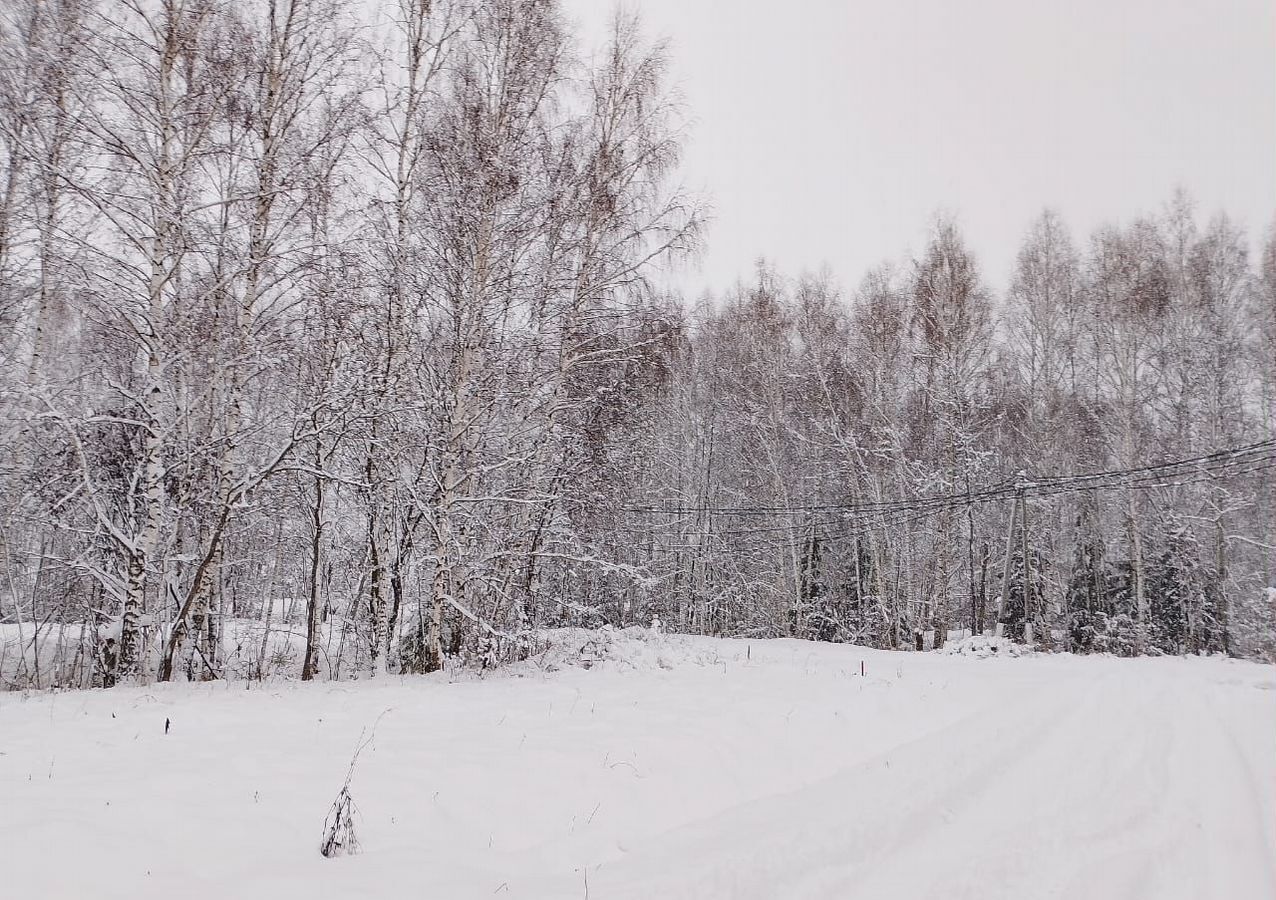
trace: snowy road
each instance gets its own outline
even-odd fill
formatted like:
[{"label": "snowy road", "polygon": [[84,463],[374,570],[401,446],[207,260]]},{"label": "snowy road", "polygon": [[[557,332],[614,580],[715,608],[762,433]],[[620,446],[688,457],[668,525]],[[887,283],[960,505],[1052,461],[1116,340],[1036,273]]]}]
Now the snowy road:
[{"label": "snowy road", "polygon": [[[607,667],[453,683],[431,678],[337,685],[175,686],[60,695],[0,695],[0,895],[34,898],[293,897],[726,898],[1272,898],[1276,890],[1276,668],[1223,660],[977,659],[801,643],[677,640],[643,649],[648,668]],[[326,861],[315,850],[326,810],[340,786],[359,734],[381,718],[351,782],[364,853]]]}]

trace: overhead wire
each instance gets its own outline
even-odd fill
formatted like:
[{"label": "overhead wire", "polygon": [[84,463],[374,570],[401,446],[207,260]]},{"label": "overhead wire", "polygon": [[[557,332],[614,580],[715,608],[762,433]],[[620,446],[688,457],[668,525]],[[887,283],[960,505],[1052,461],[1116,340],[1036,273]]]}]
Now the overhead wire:
[{"label": "overhead wire", "polygon": [[[1144,490],[1171,488],[1256,474],[1276,467],[1276,440],[1269,440],[1169,462],[1121,469],[1030,479],[1023,475],[970,491],[884,501],[740,507],[703,505],[656,506],[652,505],[623,507],[622,512],[663,515],[681,520],[664,523],[647,522],[641,527],[617,528],[618,533],[654,536],[669,535],[668,527],[683,530],[689,517],[706,530],[681,535],[682,545],[654,544],[640,550],[656,553],[728,552],[742,554],[797,548],[815,532],[825,542],[849,540],[871,531],[903,527],[942,513],[1014,498],[1043,499],[1062,495],[1121,489]],[[729,518],[756,515],[787,516],[787,521],[763,526],[712,528],[712,517]],[[790,541],[769,539],[743,547],[730,539],[765,536],[790,537]]]}]

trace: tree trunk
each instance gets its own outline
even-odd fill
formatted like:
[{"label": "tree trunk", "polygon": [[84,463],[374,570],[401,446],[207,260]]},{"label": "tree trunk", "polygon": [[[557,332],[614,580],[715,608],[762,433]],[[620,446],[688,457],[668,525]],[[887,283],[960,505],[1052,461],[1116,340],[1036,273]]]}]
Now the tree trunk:
[{"label": "tree trunk", "polygon": [[[311,508],[311,520],[312,532],[306,620],[306,644],[301,677],[305,680],[312,680],[318,672],[318,666],[321,600],[320,575],[322,568],[322,545],[324,524],[325,488],[323,476],[316,474],[314,478],[314,498]],[[316,437],[316,471],[320,468],[321,456]]]}]

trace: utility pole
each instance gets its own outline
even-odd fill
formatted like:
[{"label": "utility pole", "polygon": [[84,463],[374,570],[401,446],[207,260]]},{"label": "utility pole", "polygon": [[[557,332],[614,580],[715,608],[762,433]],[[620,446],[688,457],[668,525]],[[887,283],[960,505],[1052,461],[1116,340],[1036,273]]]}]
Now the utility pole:
[{"label": "utility pole", "polygon": [[977,609],[974,573],[974,525],[969,466],[967,464],[965,473],[967,525],[968,588],[970,607],[970,619],[971,637],[983,630]]},{"label": "utility pole", "polygon": [[994,630],[995,637],[1003,637],[1005,612],[1008,601],[1009,583],[1013,552],[1015,527],[1017,522],[1019,509],[1018,496],[1011,503],[1011,515],[1007,533],[1006,553],[1004,558],[1001,591],[997,611],[997,618]]},{"label": "utility pole", "polygon": [[1024,601],[1024,643],[1029,646],[1033,646],[1033,612],[1031,598],[1031,570],[1029,558],[1026,499],[1022,487],[1018,494],[1018,501],[1020,508],[1020,518],[1021,550],[1023,558],[1023,584],[1022,588]]}]

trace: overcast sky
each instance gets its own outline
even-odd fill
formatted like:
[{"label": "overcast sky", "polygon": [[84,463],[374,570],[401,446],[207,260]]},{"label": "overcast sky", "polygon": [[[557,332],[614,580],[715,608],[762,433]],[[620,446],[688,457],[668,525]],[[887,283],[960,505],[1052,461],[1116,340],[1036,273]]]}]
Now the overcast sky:
[{"label": "overcast sky", "polygon": [[[687,292],[723,291],[764,254],[788,274],[827,264],[844,286],[853,288],[869,265],[919,248],[937,210],[956,214],[991,286],[1005,286],[1025,226],[1047,204],[1059,210],[1080,240],[1095,225],[1161,209],[1177,184],[1194,194],[1203,214],[1224,208],[1258,237],[1276,214],[1276,2],[1264,0],[637,0],[648,30],[673,42],[674,74],[694,123],[683,176],[712,197],[715,215],[702,267],[684,278]],[[568,0],[567,9],[589,34],[599,35],[612,5],[604,0]]]}]

